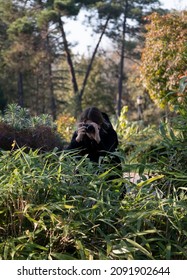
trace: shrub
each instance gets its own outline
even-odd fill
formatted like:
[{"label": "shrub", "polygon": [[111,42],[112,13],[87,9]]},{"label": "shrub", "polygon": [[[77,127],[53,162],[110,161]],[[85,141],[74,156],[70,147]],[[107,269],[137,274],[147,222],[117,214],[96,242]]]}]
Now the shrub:
[{"label": "shrub", "polygon": [[32,117],[27,109],[21,107],[15,104],[10,104],[7,108],[4,116],[1,120],[0,125],[0,148],[6,150],[10,150],[13,148],[21,147],[25,146],[29,149],[39,149],[42,151],[48,151],[53,150],[56,146],[58,149],[62,149],[64,145],[64,141],[60,137],[60,135],[56,132],[55,125],[49,115],[44,115]]},{"label": "shrub", "polygon": [[119,137],[120,149],[124,154],[126,158],[126,162],[135,163],[141,162],[141,157],[150,146],[156,143],[161,140],[159,139],[162,137],[159,136],[157,127],[154,125],[145,126],[143,121],[132,121],[132,122],[127,120],[127,116],[128,108],[124,106],[121,113],[116,125],[116,130]]}]

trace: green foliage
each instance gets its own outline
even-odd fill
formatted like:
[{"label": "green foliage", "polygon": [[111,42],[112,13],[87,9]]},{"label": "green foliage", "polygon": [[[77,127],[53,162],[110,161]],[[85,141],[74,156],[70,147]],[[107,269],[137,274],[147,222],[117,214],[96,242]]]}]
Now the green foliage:
[{"label": "green foliage", "polygon": [[17,102],[17,88],[20,75],[22,78],[22,92],[25,106],[30,108],[33,113],[52,113],[52,100],[51,95],[53,94],[51,85],[51,81],[50,64],[54,62],[54,58],[55,44],[53,40],[53,30],[48,31],[48,20],[56,22],[55,19],[55,15],[56,11],[47,10],[45,4],[39,5],[38,1],[33,1],[32,5],[20,3],[20,1],[13,1],[12,5],[6,1],[0,1],[0,8],[2,12],[1,23],[4,28],[5,37],[3,41],[3,47],[0,52],[1,60],[1,66],[0,79],[2,89],[6,98],[9,103]]},{"label": "green foliage", "polygon": [[182,11],[184,12],[178,13],[168,14],[164,16],[160,16],[156,14],[151,15],[150,22],[147,27],[146,44],[143,52],[141,74],[142,72],[142,81],[145,87],[149,92],[151,98],[162,106],[166,106],[169,101],[172,105],[174,101],[172,95],[168,95],[168,91],[173,91],[177,90],[179,77],[185,75],[187,59],[186,31],[186,27],[187,17],[186,11]]},{"label": "green foliage", "polygon": [[[159,182],[156,180],[151,187],[155,187],[159,190],[161,197],[168,197],[166,198],[176,197],[176,199],[186,198],[187,185],[186,176],[187,168],[186,170],[187,162],[186,163],[187,153],[186,147],[187,139],[187,130],[186,97],[186,77],[182,77],[180,82],[178,91],[168,93],[175,96],[176,101],[175,110],[179,113],[165,122],[161,122],[159,128],[152,126],[144,127],[143,122],[134,122],[130,123],[126,122],[126,127],[123,133],[119,133],[120,139],[120,147],[126,157],[126,163],[130,162],[129,169],[140,175],[140,180],[144,179],[146,183],[150,181],[146,179],[147,176],[151,176],[151,180],[156,178],[154,174],[160,174]],[[141,181],[140,184],[142,186]]]},{"label": "green foliage", "polygon": [[[82,107],[85,108],[93,105],[93,104],[101,110],[109,114],[115,114],[115,106],[114,108],[115,103],[114,101],[116,93],[116,83],[113,79],[113,75],[112,70],[113,65],[106,59],[102,58],[99,54],[95,59],[95,60],[92,66],[92,70],[90,74],[89,79],[85,88],[85,93],[82,99]],[[86,70],[84,71],[85,67],[89,64],[90,59],[82,58],[79,62],[78,67],[82,69],[82,71],[79,71],[77,76],[80,82],[83,80]]]},{"label": "green foliage", "polygon": [[1,119],[1,121],[18,130],[21,129],[34,128],[38,126],[47,126],[53,128],[57,127],[53,121],[51,116],[47,114],[43,114],[39,116],[31,116],[29,111],[27,108],[23,108],[20,106],[14,103],[15,104],[8,104],[7,108],[6,108],[4,116]]},{"label": "green foliage", "polygon": [[21,33],[26,34],[32,34],[32,33],[34,30],[34,22],[30,19],[28,17],[24,16],[25,17],[19,18],[12,23],[9,27],[8,32],[8,34],[15,36],[17,36]]},{"label": "green foliage", "polygon": [[160,129],[161,141],[150,150],[149,156],[149,160],[153,163],[154,169],[161,174],[164,174],[164,177],[159,187],[163,191],[164,195],[168,195],[172,194],[179,195],[179,197],[184,196],[186,193],[187,188],[186,175],[187,170],[186,168],[187,164],[186,160],[187,154],[186,146],[187,140],[187,132],[186,128],[187,118],[179,116],[172,121],[172,127],[170,123],[165,124],[161,124]]},{"label": "green foliage", "polygon": [[124,106],[119,117],[115,126],[119,138],[120,146],[121,151],[125,154],[126,158],[126,162],[132,162],[136,163],[141,161],[142,154],[147,151],[151,145],[153,145],[162,139],[158,133],[158,130],[155,125],[145,126],[143,121],[128,121],[127,115],[128,111],[128,107]]},{"label": "green foliage", "polygon": [[122,139],[121,148],[126,155],[126,162],[128,161],[132,164],[128,167],[135,172],[137,172],[141,179],[145,180],[147,176],[153,178],[159,174],[161,176],[158,182],[157,180],[151,185],[159,191],[162,198],[165,197],[169,198],[174,197],[177,199],[185,198],[187,189],[186,173],[187,160],[186,162],[187,154],[186,146],[187,140],[187,132],[186,128],[187,124],[187,120],[186,116],[177,116],[167,123],[161,123],[159,128],[149,127],[137,130],[137,132],[133,131],[126,140]]},{"label": "green foliage", "polygon": [[56,9],[61,11],[63,15],[70,16],[77,16],[79,12],[80,8],[80,3],[76,3],[72,0],[55,0],[54,6]]},{"label": "green foliage", "polygon": [[[174,132],[171,128],[162,126],[160,130],[160,144],[164,145],[165,150],[154,162],[148,163],[145,150],[138,162],[129,165],[120,154],[124,176],[117,179],[111,176],[116,175],[116,170],[106,160],[97,164],[92,162],[86,157],[79,158],[76,151],[65,151],[59,152],[55,149],[50,152],[42,153],[24,148],[0,152],[0,260],[15,259],[19,260],[26,259],[121,259],[135,260],[140,259],[186,259],[187,246],[185,229],[187,224],[186,187],[187,180],[186,173],[186,152],[184,145],[185,133]],[[142,141],[144,137],[151,138],[148,130],[143,129],[140,134],[140,125],[135,134],[135,128],[126,134],[131,135],[145,147],[146,140]],[[24,119],[29,119],[29,112],[13,104],[8,109]],[[124,107],[119,125],[120,130],[126,124],[125,128],[128,132],[128,124],[126,120],[126,109]],[[126,172],[136,171],[139,175],[137,182],[132,183]],[[125,185],[127,189],[127,195],[121,200],[121,194]],[[147,178],[148,170],[160,173]],[[154,155],[152,149],[148,154],[153,161]],[[181,194],[174,192],[177,187]]]},{"label": "green foliage", "polygon": [[[0,161],[0,259],[12,259],[125,259],[186,259],[186,225],[187,209],[185,200],[167,199],[161,199],[158,194],[149,188],[150,183],[130,185],[126,178],[109,180],[112,170],[105,165],[96,166],[86,158],[76,159],[76,153],[54,152],[41,155],[36,151],[25,154],[24,149],[11,152],[1,152]],[[129,184],[129,192],[124,200],[119,200],[121,182]]]},{"label": "green foliage", "polygon": [[172,104],[175,111],[177,111],[180,115],[185,116],[186,116],[187,112],[186,110],[187,98],[187,76],[185,75],[186,76],[182,76],[180,79],[178,87],[178,90],[171,92],[168,93],[168,95],[172,97],[169,98],[172,100]]},{"label": "green foliage", "polygon": [[39,27],[41,28],[42,26],[47,24],[52,21],[52,22],[56,22],[58,19],[58,15],[56,11],[48,9],[44,10],[43,9],[37,17],[37,22]]},{"label": "green foliage", "polygon": [[103,18],[101,17],[108,16],[110,14],[111,17],[116,19],[117,18],[120,16],[121,12],[121,8],[119,4],[117,3],[109,3],[99,2],[97,5],[98,12],[99,16],[99,17]]},{"label": "green foliage", "polygon": [[118,121],[116,125],[116,129],[119,136],[123,136],[125,132],[125,130],[127,126],[127,117],[128,107],[126,106],[124,106],[121,111],[121,113],[118,119]]},{"label": "green foliage", "polygon": [[48,151],[53,150],[56,146],[56,148],[61,150],[63,148],[64,142],[56,130],[56,125],[53,121],[51,115],[44,114],[40,116],[36,116],[32,117],[29,113],[28,109],[20,107],[16,104],[9,104],[5,112],[5,113],[0,122],[0,147],[5,150],[11,150],[15,148],[26,146],[27,152],[30,148],[34,150],[39,149],[42,151]]},{"label": "green foliage", "polygon": [[[150,168],[154,170],[154,167],[145,166],[145,162],[144,155],[149,156],[150,147],[154,146],[161,141],[161,137],[156,126],[152,125],[144,127],[143,122],[139,121],[141,122],[128,122],[125,130],[123,134],[119,137],[120,143],[120,149],[122,150],[126,157],[126,162],[139,164],[141,169],[143,167],[143,171]],[[135,171],[132,166],[132,170],[139,173],[139,167],[135,167]]]}]

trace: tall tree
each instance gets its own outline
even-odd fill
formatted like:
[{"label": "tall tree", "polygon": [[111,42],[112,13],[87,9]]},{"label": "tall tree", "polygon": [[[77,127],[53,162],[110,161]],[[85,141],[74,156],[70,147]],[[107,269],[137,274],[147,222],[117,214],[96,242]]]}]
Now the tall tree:
[{"label": "tall tree", "polygon": [[[82,99],[85,87],[96,55],[101,41],[104,34],[109,20],[109,15],[106,19],[102,28],[101,34],[96,45],[86,70],[84,79],[83,80],[82,85],[79,85],[77,81],[77,75],[75,67],[75,62],[73,54],[71,50],[71,46],[67,39],[67,36],[65,28],[64,18],[71,17],[76,17],[82,7],[83,8],[96,9],[98,3],[103,1],[85,0],[78,1],[70,0],[52,0],[44,1],[34,0],[29,2],[31,2],[33,7],[40,7],[39,12],[37,12],[39,22],[43,24],[47,24],[51,23],[51,25],[55,26],[56,31],[61,34],[61,37],[63,41],[64,51],[66,55],[67,63],[69,67],[69,72],[71,77],[72,87],[74,95],[75,105],[74,115],[77,116],[82,109]],[[52,30],[48,29],[48,34]],[[52,89],[53,84],[49,87]],[[54,97],[53,100],[52,104],[54,104]]]},{"label": "tall tree", "polygon": [[[17,88],[18,96],[17,100],[20,105],[30,106],[36,113],[50,113],[55,120],[56,115],[56,111],[52,77],[52,66],[55,56],[54,46],[55,46],[50,28],[51,21],[49,20],[41,23],[39,20],[39,16],[43,10],[42,6],[44,1],[16,1],[8,0],[5,4],[4,1],[0,1],[0,8],[2,11],[2,19],[7,28],[7,46],[3,53],[4,68],[6,73],[11,75],[11,82],[12,86],[17,78]],[[39,102],[41,106],[37,106]],[[13,91],[15,91],[15,86]]]},{"label": "tall tree", "polygon": [[118,90],[117,107],[117,111],[118,115],[120,115],[122,103],[122,99],[124,94],[124,84],[125,74],[124,70],[125,64],[125,57],[138,57],[137,46],[140,42],[140,35],[142,31],[144,24],[144,16],[159,8],[160,2],[157,0],[124,0],[114,1],[105,1],[106,6],[101,11],[100,15],[106,14],[109,10],[112,17],[109,26],[111,28],[107,30],[107,36],[113,40],[119,52],[119,59],[118,82]]},{"label": "tall tree", "polygon": [[72,54],[69,48],[69,45],[67,39],[63,21],[61,17],[65,14],[71,16],[73,15],[76,16],[82,7],[92,8],[96,9],[97,8],[97,4],[99,4],[103,1],[92,1],[94,0],[86,1],[85,0],[79,1],[71,1],[73,0],[66,1],[60,0],[62,1],[58,1],[54,2],[54,7],[55,7],[59,10],[58,17],[58,21],[64,44],[64,49],[66,54],[67,60],[67,62],[69,66],[73,88],[75,103],[75,113],[74,111],[75,118],[82,110],[82,100],[87,81],[90,74],[93,63],[98,50],[99,46],[104,34],[108,24],[110,17],[110,13],[106,18],[104,23],[102,26],[101,33],[90,60],[87,67],[83,81],[81,86],[78,85],[76,72]]},{"label": "tall tree", "polygon": [[[115,113],[115,96],[114,94],[116,85],[114,80],[114,83],[113,80],[113,76],[112,74],[114,65],[112,64],[108,58],[109,57],[104,57],[102,53],[95,58],[91,72],[85,88],[85,93],[83,96],[82,104],[83,108],[90,106],[94,105],[93,104],[110,115]],[[79,68],[81,65],[81,69],[85,72],[83,69],[87,67],[89,58],[87,58],[83,57],[79,63]],[[81,74],[80,72],[79,77]]]},{"label": "tall tree", "polygon": [[1,20],[2,11],[0,11],[0,70],[1,68],[0,75],[0,108],[1,112],[4,112],[5,107],[7,102],[7,100],[4,95],[4,91],[3,89],[5,85],[6,84],[7,84],[5,77],[5,75],[3,69],[4,68],[3,63],[3,53],[6,48],[6,44],[5,43],[7,40],[7,36],[6,32],[7,28],[6,24]]},{"label": "tall tree", "polygon": [[[6,28],[6,37],[3,46],[3,51],[1,52],[3,64],[3,68],[0,69],[3,70],[4,76],[9,83],[3,85],[3,89],[7,97],[9,102],[15,101],[23,105],[23,92],[24,94],[23,86],[25,75],[29,68],[29,54],[31,50],[31,42],[29,34],[28,36],[29,28],[28,22],[25,17],[25,10],[20,6],[23,1],[13,1],[9,0],[7,1],[0,1],[0,5],[1,19],[3,23]],[[21,38],[20,33],[23,33]],[[15,98],[15,93],[18,95]]]}]

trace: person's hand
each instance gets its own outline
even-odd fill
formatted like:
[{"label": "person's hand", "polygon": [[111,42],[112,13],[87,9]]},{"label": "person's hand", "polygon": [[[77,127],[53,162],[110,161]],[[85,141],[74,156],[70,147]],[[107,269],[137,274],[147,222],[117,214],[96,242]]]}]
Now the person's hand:
[{"label": "person's hand", "polygon": [[89,138],[92,139],[94,139],[99,145],[100,140],[101,141],[99,132],[100,128],[98,124],[94,122],[92,122],[88,124],[91,125],[94,127],[95,131],[92,133],[86,133]]},{"label": "person's hand", "polygon": [[76,140],[77,142],[81,142],[83,138],[86,133],[86,130],[84,125],[82,124],[84,123],[80,123],[78,124],[77,135]]}]

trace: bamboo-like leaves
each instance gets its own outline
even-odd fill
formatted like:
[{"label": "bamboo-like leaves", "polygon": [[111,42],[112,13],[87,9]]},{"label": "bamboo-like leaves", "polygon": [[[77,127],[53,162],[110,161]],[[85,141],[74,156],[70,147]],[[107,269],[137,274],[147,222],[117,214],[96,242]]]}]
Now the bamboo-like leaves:
[{"label": "bamboo-like leaves", "polygon": [[[9,152],[2,152],[0,158],[0,259],[7,259],[171,259],[175,257],[182,259],[186,257],[186,223],[187,209],[184,198],[180,200],[173,198],[164,198],[156,194],[157,186],[170,174],[157,175],[147,179],[143,173],[145,169],[141,169],[140,180],[131,184],[128,178],[110,179],[110,175],[115,173],[113,167],[108,168],[107,163],[99,166],[91,162],[85,157],[81,159],[76,158],[76,154],[54,151],[50,153],[41,154],[37,151],[26,153],[24,149]],[[122,201],[120,199],[120,189],[123,184],[129,184],[129,191]],[[185,182],[186,177],[178,172],[172,179]]]}]

